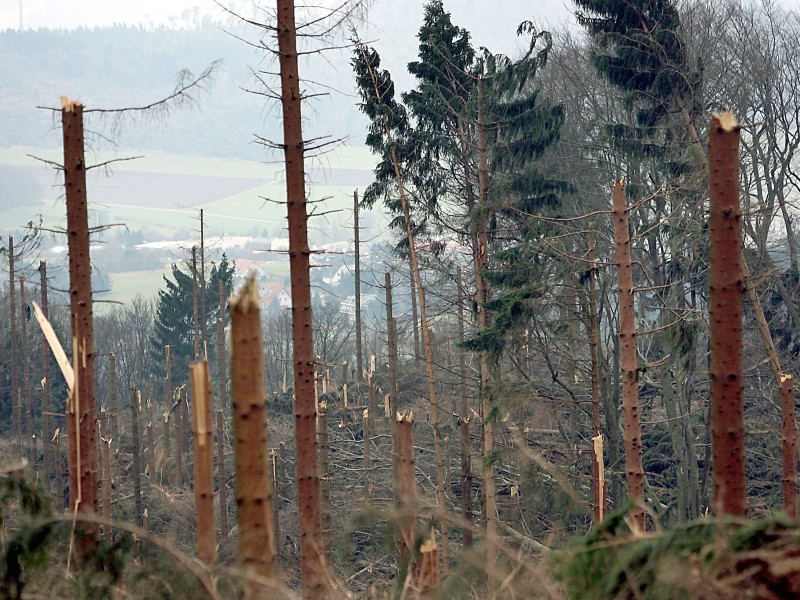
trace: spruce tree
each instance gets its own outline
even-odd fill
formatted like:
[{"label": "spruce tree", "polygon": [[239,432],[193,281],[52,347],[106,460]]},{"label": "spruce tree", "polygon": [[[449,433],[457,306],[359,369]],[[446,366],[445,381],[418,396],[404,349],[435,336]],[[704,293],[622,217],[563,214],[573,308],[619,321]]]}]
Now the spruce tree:
[{"label": "spruce tree", "polygon": [[[173,379],[173,383],[177,386],[188,381],[188,366],[194,359],[194,350],[193,325],[194,321],[193,300],[193,279],[191,271],[191,261],[186,261],[181,265],[173,263],[171,268],[172,278],[164,276],[165,288],[159,290],[156,312],[155,329],[151,344],[151,357],[154,370],[159,376],[164,376],[164,346],[170,345]],[[214,297],[218,292],[219,281],[222,281],[226,297],[230,297],[232,291],[234,272],[234,265],[224,253],[219,263],[212,262],[211,272],[206,283],[206,297]],[[210,303],[206,311],[207,329],[210,330],[215,326],[219,311],[217,303]],[[216,356],[216,346],[214,340],[208,339],[209,360]],[[227,323],[227,313],[223,318]]]}]

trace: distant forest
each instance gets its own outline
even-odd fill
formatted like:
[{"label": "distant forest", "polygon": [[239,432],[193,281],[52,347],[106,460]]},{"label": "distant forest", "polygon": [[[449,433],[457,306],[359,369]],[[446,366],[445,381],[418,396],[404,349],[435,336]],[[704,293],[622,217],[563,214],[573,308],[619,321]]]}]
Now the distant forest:
[{"label": "distant forest", "polygon": [[[88,108],[114,108],[145,105],[170,94],[182,69],[189,69],[197,75],[219,58],[223,61],[207,92],[199,95],[197,105],[176,111],[159,123],[123,123],[120,131],[109,118],[97,132],[126,148],[153,149],[175,153],[249,159],[264,159],[267,154],[264,147],[254,142],[254,135],[278,140],[280,128],[277,113],[265,110],[265,98],[244,90],[262,91],[251,70],[269,70],[267,55],[243,41],[259,42],[254,28],[226,27],[207,21],[193,29],[146,28],[122,25],[107,28],[67,30],[8,30],[0,32],[0,81],[15,83],[0,88],[0,147],[13,145],[56,146],[60,144],[60,132],[47,112],[36,106],[58,107],[61,94],[80,100]],[[340,62],[344,71],[337,75],[330,66],[314,61],[307,68],[308,78],[328,82],[341,92],[324,99],[324,134],[337,138],[350,135],[361,144],[365,123],[353,106],[354,86],[346,60]]]}]

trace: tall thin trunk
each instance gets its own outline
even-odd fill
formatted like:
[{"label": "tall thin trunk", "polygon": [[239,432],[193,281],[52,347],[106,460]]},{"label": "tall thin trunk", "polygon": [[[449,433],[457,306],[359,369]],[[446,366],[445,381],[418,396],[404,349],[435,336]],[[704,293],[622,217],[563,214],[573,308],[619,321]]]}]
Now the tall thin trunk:
[{"label": "tall thin trunk", "polygon": [[200,265],[199,296],[200,309],[199,307],[201,344],[204,349],[208,338],[207,326],[208,322],[207,316],[206,297],[205,259],[205,242],[204,219],[204,209],[200,209],[200,253],[199,257]]},{"label": "tall thin trunk", "polygon": [[355,318],[356,338],[355,342],[357,381],[359,384],[363,383],[363,359],[362,340],[361,309],[361,284],[360,261],[360,239],[359,216],[359,207],[358,190],[353,191],[354,210],[353,214],[354,220],[354,243],[355,261],[354,270]]},{"label": "tall thin trunk", "polygon": [[294,0],[277,0],[277,28],[282,98],[283,133],[287,194],[288,221],[290,240],[290,274],[292,286],[292,326],[294,345],[295,418],[296,464],[300,521],[301,573],[303,598],[321,598],[327,596],[328,584],[320,551],[319,477],[317,471],[316,434],[316,408],[314,398],[314,363],[309,264],[310,249],[308,244],[304,162],[304,143],[302,135],[301,94],[297,57]]},{"label": "tall thin trunk", "polygon": [[64,495],[63,472],[63,466],[60,445],[60,433],[57,428],[52,440],[53,447],[55,474],[55,493],[56,511],[59,512],[63,511],[64,507]]},{"label": "tall thin trunk", "polygon": [[35,452],[34,443],[33,414],[30,389],[30,372],[28,342],[26,310],[26,300],[25,279],[21,275],[19,279],[20,295],[20,305],[22,345],[23,383],[22,387],[25,413],[25,437],[28,453],[34,464],[38,463],[38,457]]},{"label": "tall thin trunk", "polygon": [[12,427],[17,457],[22,455],[20,415],[17,410],[18,387],[17,366],[17,351],[18,345],[16,307],[16,290],[14,240],[12,236],[9,236],[9,290],[10,312],[10,358],[11,396]]},{"label": "tall thin trunk", "polygon": [[419,362],[420,358],[419,320],[417,305],[417,301],[416,282],[411,260],[409,257],[410,281],[411,307],[412,311],[412,323],[414,350],[414,358],[415,364]]},{"label": "tall thin trunk", "polygon": [[[488,269],[488,245],[487,222],[489,181],[488,162],[487,119],[485,113],[485,77],[479,77],[478,82],[479,102],[478,106],[479,164],[478,176],[479,186],[479,196],[478,217],[475,221],[476,227],[473,231],[473,243],[478,329],[481,333],[489,328],[489,317],[486,306],[489,300],[489,286],[484,274]],[[482,458],[483,496],[486,516],[485,521],[485,530],[488,554],[487,571],[493,561],[495,553],[493,546],[497,536],[497,518],[493,464],[490,458],[493,453],[493,431],[492,410],[494,402],[488,352],[483,350],[480,354],[480,379],[482,434]]]},{"label": "tall thin trunk", "polygon": [[198,362],[200,354],[200,342],[198,304],[198,284],[197,261],[197,249],[194,245],[192,248],[192,266],[193,288],[193,329],[194,351],[194,360]]},{"label": "tall thin trunk", "polygon": [[118,446],[120,442],[119,412],[119,406],[117,400],[117,387],[116,364],[116,354],[112,352],[109,357],[109,382],[108,417],[110,422],[111,434],[112,439],[116,441]]},{"label": "tall thin trunk", "polygon": [[[48,488],[52,485],[52,476],[54,472],[52,447],[49,442],[52,436],[51,409],[50,355],[48,343],[43,331],[41,348],[42,366],[42,417],[41,421],[42,433],[42,449],[43,447],[45,481]],[[40,289],[41,309],[45,318],[49,318],[46,266],[46,261],[40,261],[39,271],[40,275]]]},{"label": "tall thin trunk", "polygon": [[146,458],[150,481],[155,482],[156,480],[156,471],[155,440],[153,407],[152,400],[148,398],[146,402],[147,414],[147,423],[145,428],[147,440],[147,449]]},{"label": "tall thin trunk", "polygon": [[[86,168],[84,154],[83,106],[64,97],[62,101],[62,121],[69,258],[71,321],[73,335],[73,361],[77,365],[74,388],[69,400],[68,419],[70,470],[70,494],[72,511],[97,515],[99,506],[98,497],[96,419],[91,272],[86,184]],[[87,557],[95,547],[98,529],[96,525],[84,524],[85,533],[79,546],[79,553]]]},{"label": "tall thin trunk", "polygon": [[371,416],[368,408],[363,411],[362,423],[363,445],[363,463],[364,475],[363,479],[364,485],[364,498],[367,503],[371,498],[371,484],[370,480],[371,460]]},{"label": "tall thin trunk", "polygon": [[387,321],[387,344],[388,364],[390,417],[394,423],[394,416],[397,411],[398,393],[397,380],[398,372],[397,355],[398,351],[397,346],[397,341],[396,320],[393,315],[393,302],[391,276],[389,272],[385,272],[386,301]]},{"label": "tall thin trunk", "polygon": [[111,539],[112,531],[111,525],[107,523],[113,519],[112,506],[112,482],[113,478],[111,470],[111,446],[112,440],[101,437],[102,455],[103,478],[102,495],[103,493],[102,503],[103,517],[106,523],[103,528],[106,539]]},{"label": "tall thin trunk", "polygon": [[139,399],[136,388],[133,385],[130,390],[131,430],[132,439],[133,469],[135,520],[138,526],[143,526],[142,484],[141,477],[141,454],[139,432]]},{"label": "tall thin trunk", "polygon": [[329,439],[327,413],[327,403],[323,401],[319,404],[318,419],[318,436],[319,458],[320,489],[322,552],[326,562],[330,565],[331,557],[332,523],[331,488],[329,466]]},{"label": "tall thin trunk", "polygon": [[[248,279],[236,300],[231,301],[231,370],[237,516],[239,528],[239,547],[238,558],[240,566],[246,574],[271,580],[274,572],[273,534],[270,517],[271,493],[267,462],[268,450],[266,419],[266,394],[264,388],[263,348],[257,286],[255,279]],[[252,599],[263,597],[264,589],[255,578],[245,581],[245,598]]]},{"label": "tall thin trunk", "polygon": [[741,213],[739,197],[738,156],[740,128],[731,112],[713,116],[709,133],[710,255],[709,291],[711,410],[713,487],[714,491],[713,507],[717,515],[746,516],[744,405],[742,356],[743,340],[742,318],[743,304],[743,290],[741,256],[742,237],[740,226]]},{"label": "tall thin trunk", "polygon": [[190,369],[194,442],[194,485],[198,559],[209,566],[216,561],[216,549],[213,478],[213,439],[214,425],[212,421],[211,400],[211,385],[207,361],[191,364]]},{"label": "tall thin trunk", "polygon": [[636,340],[636,331],[629,223],[627,208],[625,180],[616,180],[613,187],[613,214],[619,293],[619,324],[620,362],[622,387],[623,431],[626,460],[626,480],[629,500],[634,504],[632,515],[636,524],[643,532],[645,523],[644,507],[644,475],[642,459],[642,445],[638,390],[638,374]]},{"label": "tall thin trunk", "polygon": [[222,410],[217,410],[216,415],[217,457],[219,501],[220,525],[220,534],[221,540],[227,539],[230,532],[228,518],[227,483],[227,477],[224,456],[224,439],[223,416]]},{"label": "tall thin trunk", "polygon": [[280,473],[283,464],[279,462],[279,453],[275,448],[270,452],[271,476],[271,481],[273,488],[271,508],[272,512],[273,540],[273,550],[275,558],[275,562],[274,569],[278,574],[281,569],[281,561],[280,546],[281,542],[280,513],[281,480],[282,480]]},{"label": "tall thin trunk", "polygon": [[[461,506],[464,523],[463,542],[466,547],[470,546],[473,541],[472,486],[471,453],[469,403],[467,389],[467,377],[465,351],[459,347],[458,351],[459,369],[459,395],[460,399],[458,413],[460,440],[461,477]],[[457,267],[458,316],[458,337],[459,345],[464,344],[465,336],[464,294],[461,268]]]},{"label": "tall thin trunk", "polygon": [[[599,347],[600,343],[599,316],[597,309],[596,270],[594,235],[589,235],[589,313],[588,318],[589,326],[591,361],[592,409],[592,426],[594,438],[601,435],[600,388],[600,362]],[[594,522],[598,523],[604,518],[605,510],[604,475],[601,471],[601,457],[595,456],[593,452],[593,514]],[[595,447],[593,442],[593,451]]]},{"label": "tall thin trunk", "polygon": [[224,322],[225,308],[225,293],[223,280],[219,280],[218,284],[219,292],[219,313],[217,323],[217,344],[218,366],[218,384],[219,408],[226,407],[228,403],[227,392],[227,371],[226,367],[227,359],[227,350],[225,342]]},{"label": "tall thin trunk", "polygon": [[797,441],[796,416],[793,377],[789,375],[783,375],[781,381],[781,395],[782,435],[781,434],[782,451],[784,511],[791,518],[797,518],[797,479],[796,456]]},{"label": "tall thin trunk", "polygon": [[177,398],[174,411],[176,450],[175,454],[176,458],[176,483],[179,488],[184,488],[184,471],[183,467],[185,447],[184,418],[183,411],[182,388],[178,388],[175,392],[175,398]]}]

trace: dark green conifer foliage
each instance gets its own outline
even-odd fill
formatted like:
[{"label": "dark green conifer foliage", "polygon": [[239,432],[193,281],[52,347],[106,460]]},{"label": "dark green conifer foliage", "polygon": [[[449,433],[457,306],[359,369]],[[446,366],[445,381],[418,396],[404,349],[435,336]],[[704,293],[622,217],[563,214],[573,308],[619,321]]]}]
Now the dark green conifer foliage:
[{"label": "dark green conifer foliage", "polygon": [[[164,276],[165,288],[159,290],[155,324],[155,331],[152,341],[151,356],[155,372],[163,378],[165,372],[164,351],[165,345],[170,344],[173,383],[177,386],[188,381],[188,366],[194,359],[194,345],[193,280],[190,261],[186,261],[182,266],[172,263],[172,279]],[[206,296],[211,299],[218,295],[218,281],[222,280],[226,296],[231,296],[234,273],[234,265],[224,253],[218,264],[213,262],[206,284]],[[219,310],[218,303],[209,302],[207,306],[206,331],[214,331]],[[207,343],[210,362],[216,355],[216,343],[215,336],[209,336]],[[222,316],[227,324],[227,314]],[[200,351],[202,356],[203,350],[201,346]]]},{"label": "dark green conifer foliage", "polygon": [[[684,131],[687,125],[691,130],[701,102],[702,69],[698,66],[690,64],[682,38],[682,29],[678,10],[675,4],[669,0],[576,0],[578,21],[590,34],[594,44],[592,60],[599,74],[620,89],[625,107],[630,111],[634,123],[617,123],[608,125],[608,132],[615,147],[629,154],[645,157],[666,157],[667,151],[675,142],[675,137],[687,139],[667,126],[670,116],[678,117]],[[685,168],[678,160],[671,163],[672,171],[679,172]],[[687,142],[692,143],[699,141],[695,132]]]}]

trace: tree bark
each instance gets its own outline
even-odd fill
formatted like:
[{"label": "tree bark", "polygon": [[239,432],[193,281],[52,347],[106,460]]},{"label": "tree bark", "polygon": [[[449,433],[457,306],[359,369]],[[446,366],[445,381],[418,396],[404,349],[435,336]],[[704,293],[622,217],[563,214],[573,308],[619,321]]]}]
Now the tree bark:
[{"label": "tree bark", "polygon": [[782,452],[784,509],[787,515],[793,519],[797,518],[797,479],[796,456],[797,439],[796,416],[793,377],[789,375],[782,375],[780,387],[782,424]]},{"label": "tree bark", "polygon": [[194,245],[192,248],[192,266],[193,288],[193,322],[194,356],[194,360],[198,362],[200,354],[200,342],[198,304],[198,284],[197,261],[197,249]]},{"label": "tree bark", "polygon": [[[590,234],[589,239],[589,313],[588,317],[589,325],[591,365],[592,405],[592,428],[594,437],[602,436],[600,405],[600,339],[599,316],[597,308],[597,279],[594,236]],[[593,489],[594,505],[593,515],[595,524],[601,522],[605,515],[605,510],[604,475],[601,471],[601,457],[593,456]],[[593,450],[595,446],[593,442]]]},{"label": "tree bark", "polygon": [[227,484],[227,477],[224,456],[224,439],[223,416],[222,410],[217,410],[216,415],[217,457],[219,501],[220,525],[220,534],[221,540],[226,540],[230,532],[228,517]]},{"label": "tree bark", "polygon": [[[42,357],[42,417],[41,421],[42,431],[42,446],[44,461],[45,482],[49,489],[52,484],[52,478],[54,471],[52,447],[49,442],[52,437],[51,406],[50,351],[46,336],[42,333],[41,353]],[[39,271],[40,275],[40,283],[41,309],[45,318],[49,318],[46,266],[46,261],[40,261]]]},{"label": "tree bark", "polygon": [[[272,579],[274,570],[274,545],[270,510],[271,500],[271,486],[268,476],[268,447],[266,423],[266,394],[264,388],[263,348],[257,285],[254,278],[245,283],[238,298],[231,301],[231,369],[237,515],[239,530],[239,564],[246,574],[259,578]],[[263,597],[265,590],[256,578],[245,581],[245,598],[252,599]]]},{"label": "tree bark", "polygon": [[[460,347],[458,351],[459,369],[459,395],[460,399],[458,417],[460,439],[461,481],[461,506],[464,523],[463,542],[465,547],[471,546],[473,542],[472,485],[471,454],[469,403],[467,389],[467,378],[465,353]],[[458,266],[457,271],[458,317],[458,337],[459,345],[464,344],[465,336],[464,294],[461,270]]]},{"label": "tree bark", "polygon": [[9,235],[9,291],[10,313],[10,380],[12,425],[16,454],[20,457],[22,453],[20,416],[17,410],[18,404],[18,395],[17,356],[18,340],[17,331],[15,261],[14,242],[13,237]]},{"label": "tree bark", "polygon": [[631,256],[631,245],[627,207],[625,180],[616,180],[613,187],[613,212],[619,293],[619,323],[620,365],[622,385],[623,432],[626,460],[626,477],[628,496],[633,505],[631,513],[637,526],[644,532],[644,476],[642,460],[642,446],[640,417],[638,395],[638,377],[634,297]]},{"label": "tree bark", "polygon": [[397,492],[398,500],[398,513],[400,540],[400,561],[399,565],[401,572],[405,566],[410,574],[412,570],[411,562],[413,558],[416,535],[416,517],[417,513],[416,496],[416,481],[415,454],[413,444],[413,427],[414,419],[413,412],[409,412],[395,415],[398,434],[398,457],[400,466],[399,485]]},{"label": "tree bark", "polygon": [[25,433],[27,452],[35,467],[38,462],[38,457],[35,451],[35,441],[33,425],[33,414],[30,389],[30,374],[28,340],[27,327],[27,319],[25,315],[26,305],[26,300],[25,279],[21,275],[19,278],[20,296],[20,314],[21,318],[22,348],[23,382],[22,388],[25,413]]},{"label": "tree bark", "polygon": [[362,338],[361,315],[361,284],[360,261],[360,241],[359,218],[359,207],[358,190],[353,191],[354,209],[354,244],[355,260],[354,271],[355,317],[356,339],[355,341],[357,380],[359,384],[363,383],[363,361]]},{"label": "tree bark", "polygon": [[214,507],[213,472],[213,439],[214,425],[212,421],[211,398],[211,386],[207,361],[201,361],[190,366],[192,396],[194,445],[194,488],[198,559],[207,565],[216,563],[216,545]]},{"label": "tree bark", "polygon": [[141,477],[141,458],[139,434],[139,401],[136,388],[133,385],[130,390],[131,430],[132,437],[133,471],[135,517],[135,521],[138,526],[143,526],[142,486]]},{"label": "tree bark", "polygon": [[712,452],[714,511],[719,515],[746,516],[744,405],[742,355],[743,341],[742,317],[743,303],[743,289],[741,256],[742,238],[740,226],[741,212],[739,201],[738,156],[740,128],[731,112],[712,116],[709,136],[710,252],[709,297],[711,355],[710,359]]},{"label": "tree bark", "polygon": [[318,419],[318,436],[319,458],[320,491],[322,552],[327,564],[331,564],[332,516],[330,475],[329,468],[329,439],[327,413],[327,403],[323,401],[319,404]]},{"label": "tree bark", "polygon": [[303,598],[315,599],[327,597],[328,585],[319,545],[320,535],[319,486],[316,445],[316,409],[314,397],[314,370],[313,331],[309,267],[310,248],[308,244],[304,162],[304,143],[302,135],[301,94],[297,59],[295,9],[293,0],[277,0],[277,31],[279,51],[285,168],[286,174],[288,219],[290,242],[290,272],[292,292],[292,327],[294,346],[295,421],[296,463],[300,520],[301,575]]},{"label": "tree bark", "polygon": [[[83,106],[64,97],[62,101],[62,127],[63,137],[70,285],[70,299],[74,362],[77,366],[74,386],[67,409],[70,468],[70,487],[71,509],[80,513],[97,514],[99,506],[98,498],[95,379],[94,364],[91,274],[86,183],[86,168],[84,154]],[[78,547],[79,554],[87,558],[95,547],[98,530],[96,525],[86,523],[83,527],[85,532]]]}]

